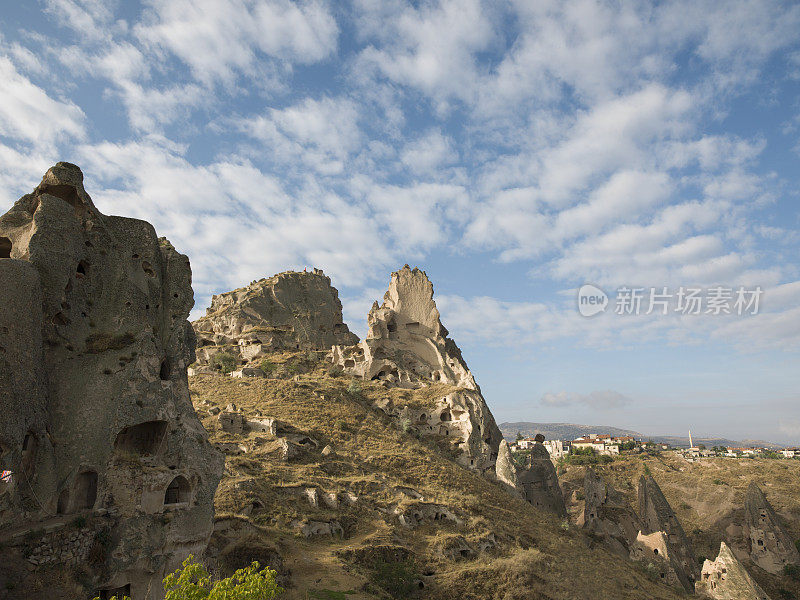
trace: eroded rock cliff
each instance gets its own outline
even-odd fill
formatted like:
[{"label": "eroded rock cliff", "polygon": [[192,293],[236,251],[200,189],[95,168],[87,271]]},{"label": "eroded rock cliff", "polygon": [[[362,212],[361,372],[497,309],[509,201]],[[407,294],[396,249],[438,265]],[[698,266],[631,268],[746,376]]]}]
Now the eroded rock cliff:
[{"label": "eroded rock cliff", "polygon": [[[127,593],[140,600],[163,597],[161,579],[191,553],[202,554],[212,530],[213,498],[223,468],[222,456],[211,447],[189,399],[186,368],[194,359],[195,336],[187,318],[193,302],[189,261],[142,220],[101,215],[84,189],[80,168],[62,162],[49,169],[33,193],[23,196],[0,220],[0,281],[4,291],[0,311],[0,399],[4,416],[0,423],[2,467],[14,473],[0,492],[0,534],[8,548],[25,543],[31,570],[87,566],[85,583],[103,594]],[[60,537],[59,530],[77,526],[79,534]],[[35,537],[46,528],[46,539]]]},{"label": "eroded rock cliff", "polygon": [[199,365],[205,365],[219,350],[233,352],[239,365],[246,365],[276,350],[329,350],[332,346],[358,343],[358,337],[350,332],[342,317],[342,307],[337,291],[321,270],[314,269],[309,272],[284,272],[252,283],[245,287],[213,296],[211,305],[204,316],[193,323],[198,338],[197,357]]}]

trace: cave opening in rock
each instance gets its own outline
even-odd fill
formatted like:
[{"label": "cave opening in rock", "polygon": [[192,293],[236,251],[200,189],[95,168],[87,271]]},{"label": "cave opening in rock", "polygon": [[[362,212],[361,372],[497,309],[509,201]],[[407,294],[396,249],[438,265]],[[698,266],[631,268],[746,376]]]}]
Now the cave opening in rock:
[{"label": "cave opening in rock", "polygon": [[57,504],[57,514],[67,514],[69,505],[69,490],[65,488],[60,493],[58,497]]},{"label": "cave opening in rock", "polygon": [[168,358],[164,358],[161,363],[160,367],[159,376],[162,381],[166,381],[170,379],[172,369],[170,362]]},{"label": "cave opening in rock", "polygon": [[111,589],[104,589],[99,591],[98,596],[101,600],[109,600],[115,597],[119,599],[127,597],[130,597],[131,592],[131,588],[130,584],[126,584],[126,585],[119,587]]},{"label": "cave opening in rock", "polygon": [[74,510],[90,510],[94,507],[97,497],[98,474],[95,471],[89,470],[81,473],[76,477],[74,489]]},{"label": "cave opening in rock", "polygon": [[144,456],[153,455],[157,453],[160,449],[166,433],[168,422],[163,420],[154,420],[127,427],[121,430],[117,435],[114,446],[115,450],[132,453]]},{"label": "cave opening in rock", "polygon": [[173,479],[166,489],[165,493],[164,504],[166,506],[188,503],[190,501],[191,491],[191,486],[185,477],[179,475]]},{"label": "cave opening in rock", "polygon": [[22,458],[21,465],[23,473],[29,476],[33,473],[38,445],[37,437],[32,432],[28,432],[24,438],[22,446]]},{"label": "cave opening in rock", "polygon": [[10,254],[13,246],[11,240],[6,237],[0,237],[0,258],[10,258]]}]

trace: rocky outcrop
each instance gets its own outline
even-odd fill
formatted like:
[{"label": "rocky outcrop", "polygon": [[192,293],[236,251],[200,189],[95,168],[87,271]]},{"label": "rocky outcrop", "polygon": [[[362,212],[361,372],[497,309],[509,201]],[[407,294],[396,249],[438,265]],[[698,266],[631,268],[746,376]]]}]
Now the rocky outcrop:
[{"label": "rocky outcrop", "polygon": [[791,538],[780,523],[772,507],[761,490],[756,483],[751,483],[747,491],[745,501],[745,520],[744,535],[749,547],[750,558],[757,565],[769,573],[776,574],[782,573],[786,565],[800,565],[800,554]]},{"label": "rocky outcrop", "polygon": [[696,584],[695,588],[697,593],[716,600],[770,600],[768,596],[754,580],[736,558],[726,544],[722,541],[718,557],[713,561],[706,559],[703,565],[700,579]]},{"label": "rocky outcrop", "polygon": [[0,310],[0,401],[4,417],[0,422],[0,447],[3,468],[13,471],[12,481],[0,491],[0,526],[12,532],[21,524],[34,530],[41,526],[52,532],[76,520],[76,516],[104,529],[103,544],[93,550],[92,584],[98,591],[121,590],[140,600],[163,597],[160,582],[166,572],[174,570],[189,553],[202,554],[212,530],[213,498],[223,467],[222,457],[211,447],[190,401],[185,367],[194,359],[194,332],[186,319],[193,304],[189,261],[145,221],[101,215],[84,189],[81,169],[67,162],[51,167],[33,193],[23,196],[0,220],[0,282],[4,290]]},{"label": "rocky outcrop", "polygon": [[330,350],[331,346],[355,344],[359,340],[342,321],[342,309],[337,290],[331,286],[330,278],[317,268],[309,272],[284,272],[252,283],[245,287],[214,296],[205,316],[192,323],[198,338],[197,359],[200,365],[206,364],[213,355],[222,349],[233,352],[241,364],[248,364],[270,352],[278,350]]},{"label": "rocky outcrop", "polygon": [[496,467],[496,474],[497,478],[515,491],[519,495],[534,506],[562,517],[566,516],[566,506],[554,466],[547,450],[541,442],[537,442],[526,457],[524,466],[517,465],[510,453],[507,442],[503,440],[500,445]]},{"label": "rocky outcrop", "polygon": [[608,484],[590,468],[587,468],[584,478],[584,493],[585,501],[583,513],[578,521],[591,537],[603,544],[609,550],[621,556],[627,557],[630,553],[632,543],[636,540],[638,533],[641,529],[641,524],[637,515],[630,508],[620,493]]},{"label": "rocky outcrop", "polygon": [[418,388],[438,383],[447,389],[430,409],[406,410],[404,418],[417,425],[422,434],[456,436],[461,437],[459,463],[477,470],[493,470],[502,436],[474,378],[454,341],[449,338],[433,299],[433,287],[425,272],[407,265],[392,275],[389,287],[380,306],[375,301],[368,315],[368,335],[359,345],[333,346],[330,359],[349,375],[371,381],[378,381],[389,387]]},{"label": "rocky outcrop", "polygon": [[[693,591],[699,574],[698,563],[690,543],[680,523],[653,477],[641,475],[639,482],[638,493],[639,515],[643,529],[631,554],[634,559],[641,559],[642,548],[648,549],[653,556],[667,554],[667,563],[674,573],[674,577],[686,591]],[[648,538],[653,534],[660,534],[653,538]],[[659,550],[660,545],[663,538],[663,548]]]}]

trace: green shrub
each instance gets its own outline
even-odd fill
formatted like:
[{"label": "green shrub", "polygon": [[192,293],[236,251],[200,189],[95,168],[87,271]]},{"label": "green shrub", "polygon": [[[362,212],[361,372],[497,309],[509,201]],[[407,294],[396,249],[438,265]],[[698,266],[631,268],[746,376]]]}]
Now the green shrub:
[{"label": "green shrub", "polygon": [[800,568],[796,565],[792,564],[788,564],[784,566],[784,575],[796,581],[800,581]]},{"label": "green shrub", "polygon": [[414,563],[410,560],[390,562],[379,562],[374,565],[374,572],[373,579],[375,583],[389,593],[393,598],[405,600],[410,597],[417,587],[417,581],[418,577]]},{"label": "green shrub", "polygon": [[265,377],[269,377],[275,372],[276,366],[274,363],[266,359],[263,359],[260,364],[259,367]]},{"label": "green shrub", "polygon": [[231,353],[222,351],[217,353],[212,356],[209,363],[212,368],[226,374],[231,372],[236,366],[236,358]]},{"label": "green shrub", "polygon": [[358,593],[354,590],[346,591],[337,591],[326,589],[320,589],[316,590],[311,590],[307,592],[308,600],[348,600],[346,596],[356,594]]},{"label": "green shrub", "polygon": [[276,582],[276,572],[268,567],[260,571],[258,562],[254,562],[247,568],[238,570],[229,578],[213,581],[205,568],[190,555],[176,571],[164,578],[165,600],[272,600],[284,591]]},{"label": "green shrub", "polygon": [[350,381],[346,391],[350,396],[357,397],[361,396],[362,392],[362,388],[360,383],[355,379]]}]

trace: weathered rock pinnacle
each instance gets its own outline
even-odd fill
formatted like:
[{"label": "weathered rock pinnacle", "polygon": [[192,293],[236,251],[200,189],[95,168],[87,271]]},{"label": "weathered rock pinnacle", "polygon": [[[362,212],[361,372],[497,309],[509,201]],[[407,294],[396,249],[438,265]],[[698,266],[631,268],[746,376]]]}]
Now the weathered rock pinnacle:
[{"label": "weathered rock pinnacle", "polygon": [[366,380],[383,382],[385,386],[412,388],[441,384],[450,389],[438,401],[434,410],[404,410],[403,417],[421,425],[421,433],[458,436],[463,440],[459,463],[477,470],[493,470],[502,436],[473,376],[462,357],[461,352],[442,324],[433,296],[433,286],[424,271],[406,266],[392,274],[390,283],[381,305],[374,304],[368,315],[369,333],[359,345],[333,347],[331,355],[332,362],[342,367],[346,373]]},{"label": "weathered rock pinnacle", "polygon": [[700,578],[695,587],[697,593],[716,600],[770,600],[767,595],[735,557],[727,545],[722,541],[718,557],[713,561],[705,559]]},{"label": "weathered rock pinnacle", "polygon": [[744,532],[749,544],[750,557],[756,565],[773,574],[780,574],[786,565],[800,565],[800,555],[793,541],[781,524],[771,505],[757,484],[753,481],[748,488],[745,500],[745,527]]},{"label": "weathered rock pinnacle", "polygon": [[[117,591],[148,600],[164,595],[159,581],[190,553],[202,554],[212,530],[213,496],[222,472],[222,458],[210,445],[190,401],[185,367],[193,360],[194,335],[187,318],[193,302],[189,261],[144,221],[100,214],[85,190],[79,167],[62,161],[48,170],[38,187],[17,202],[0,220],[0,279],[5,294],[0,306],[0,402],[4,416],[0,423],[0,448],[2,467],[14,473],[0,496],[0,524],[15,528],[21,521],[56,532],[80,516],[90,541],[101,532],[107,543],[93,556],[92,583],[98,591]],[[85,544],[69,551],[30,556],[31,565],[83,564],[91,546]]]}]

